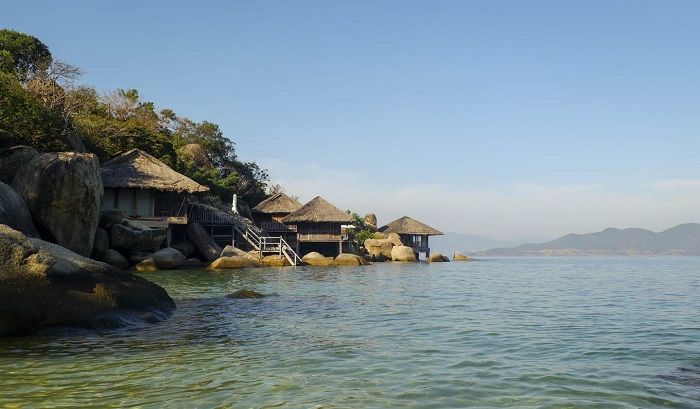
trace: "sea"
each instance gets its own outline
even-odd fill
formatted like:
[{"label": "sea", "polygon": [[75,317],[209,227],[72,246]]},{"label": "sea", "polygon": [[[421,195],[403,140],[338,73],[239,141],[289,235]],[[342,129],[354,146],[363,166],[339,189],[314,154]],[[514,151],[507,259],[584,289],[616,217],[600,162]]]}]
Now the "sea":
[{"label": "sea", "polygon": [[[28,336],[0,339],[0,407],[9,408],[603,408],[700,408],[700,257],[586,257],[534,258],[495,258],[449,263],[379,263],[362,267],[296,267],[210,271],[187,270],[141,273],[166,289],[179,306],[171,319],[155,324],[139,324],[112,330],[53,329]],[[226,296],[242,288],[267,295],[258,299],[233,299]]]}]

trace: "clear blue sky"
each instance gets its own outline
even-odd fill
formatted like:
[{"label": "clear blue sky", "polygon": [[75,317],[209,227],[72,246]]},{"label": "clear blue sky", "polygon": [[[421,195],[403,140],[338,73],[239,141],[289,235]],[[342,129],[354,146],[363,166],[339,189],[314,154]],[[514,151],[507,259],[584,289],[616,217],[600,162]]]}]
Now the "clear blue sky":
[{"label": "clear blue sky", "polygon": [[36,36],[49,46],[54,56],[86,70],[82,82],[103,91],[135,87],[144,99],[194,120],[218,123],[243,160],[253,160],[269,170],[272,182],[280,183],[303,202],[319,194],[343,209],[376,213],[381,225],[406,214],[440,229],[504,239],[532,238],[551,239],[570,232],[587,233],[609,227],[640,227],[658,231],[685,222],[700,222],[700,1],[445,1],[118,1],[27,1],[3,3],[0,25]]}]

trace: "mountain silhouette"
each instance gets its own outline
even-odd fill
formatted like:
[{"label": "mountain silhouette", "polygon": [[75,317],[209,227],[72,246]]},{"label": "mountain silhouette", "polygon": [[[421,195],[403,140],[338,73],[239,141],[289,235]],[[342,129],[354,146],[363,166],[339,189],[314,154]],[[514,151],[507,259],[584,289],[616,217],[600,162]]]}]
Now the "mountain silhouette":
[{"label": "mountain silhouette", "polygon": [[600,232],[584,234],[568,234],[555,240],[539,244],[525,244],[510,248],[497,248],[474,253],[481,256],[496,255],[518,256],[539,255],[545,256],[550,255],[556,256],[573,255],[700,255],[700,224],[692,223],[687,223],[656,233],[648,230],[637,228],[618,229],[614,228],[608,228]]}]

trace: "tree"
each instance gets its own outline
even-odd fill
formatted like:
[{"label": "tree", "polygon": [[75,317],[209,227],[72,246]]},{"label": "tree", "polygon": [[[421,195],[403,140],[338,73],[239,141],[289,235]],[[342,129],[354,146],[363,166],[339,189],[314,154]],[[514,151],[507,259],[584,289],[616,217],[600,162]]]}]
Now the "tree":
[{"label": "tree", "polygon": [[0,71],[15,75],[20,82],[25,82],[39,71],[46,68],[51,64],[52,58],[49,48],[35,37],[12,30],[2,29],[0,32]]},{"label": "tree", "polygon": [[56,138],[62,132],[63,122],[60,116],[43,106],[39,100],[25,89],[13,75],[5,73],[0,73],[0,147],[7,147],[17,145],[29,145],[40,151],[49,150],[62,150]]}]

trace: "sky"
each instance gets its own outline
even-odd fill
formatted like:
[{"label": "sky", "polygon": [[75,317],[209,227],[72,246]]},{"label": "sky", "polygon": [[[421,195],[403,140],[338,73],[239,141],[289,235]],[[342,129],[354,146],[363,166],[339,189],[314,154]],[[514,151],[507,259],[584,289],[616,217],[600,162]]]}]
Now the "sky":
[{"label": "sky", "polygon": [[682,223],[700,222],[700,10],[700,1],[623,1],[395,0],[118,1],[2,1],[0,26],[35,36],[49,46],[53,56],[85,70],[81,82],[105,93],[120,88],[138,90],[142,99],[196,121],[215,122],[235,145],[239,159],[256,162],[269,172],[271,183],[278,183],[303,203],[319,195],[344,210],[376,214],[380,226],[406,215],[446,232],[473,234],[501,240],[546,241],[567,234],[633,227],[661,231]]}]

